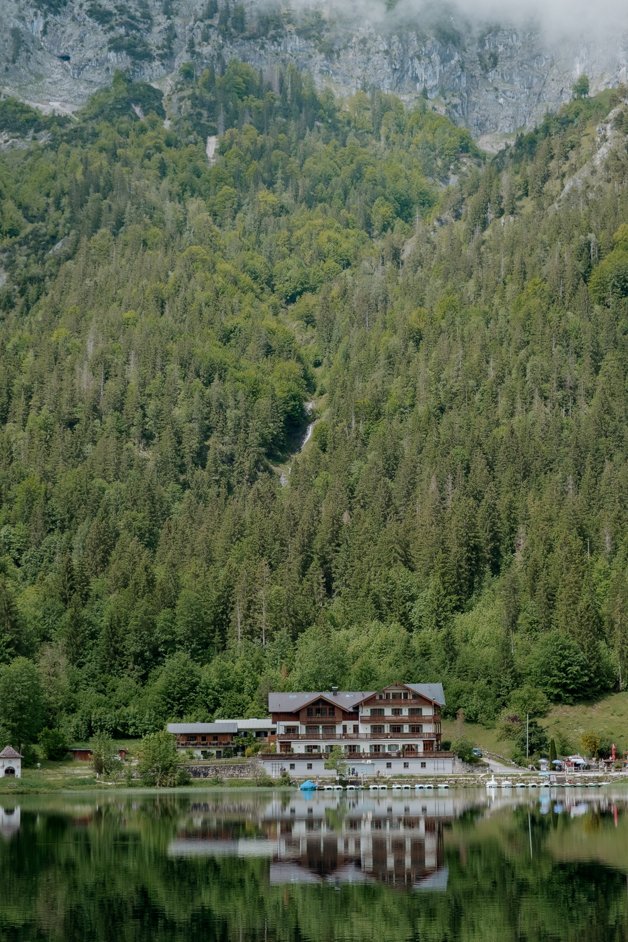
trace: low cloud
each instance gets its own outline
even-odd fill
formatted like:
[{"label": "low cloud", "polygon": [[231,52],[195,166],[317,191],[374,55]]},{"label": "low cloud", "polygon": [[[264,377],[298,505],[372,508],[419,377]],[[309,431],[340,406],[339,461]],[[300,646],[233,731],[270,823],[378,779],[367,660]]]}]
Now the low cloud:
[{"label": "low cloud", "polygon": [[587,37],[628,32],[628,0],[500,0],[419,0],[399,0],[389,3],[384,0],[292,0],[289,5],[293,8],[325,9],[327,13],[345,19],[368,20],[374,23],[392,19],[403,21],[438,16],[453,17],[454,23],[460,16],[475,23],[495,23],[522,26],[536,26],[553,38],[569,34],[581,34]]}]

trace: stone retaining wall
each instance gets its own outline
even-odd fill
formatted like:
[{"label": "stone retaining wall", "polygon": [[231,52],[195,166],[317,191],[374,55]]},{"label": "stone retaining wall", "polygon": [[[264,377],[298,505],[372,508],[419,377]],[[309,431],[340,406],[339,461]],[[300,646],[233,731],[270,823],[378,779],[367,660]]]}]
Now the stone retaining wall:
[{"label": "stone retaining wall", "polygon": [[215,763],[205,764],[190,764],[185,766],[191,777],[195,779],[252,779],[260,776],[264,776],[264,771],[256,761],[252,761],[244,763],[220,764]]}]

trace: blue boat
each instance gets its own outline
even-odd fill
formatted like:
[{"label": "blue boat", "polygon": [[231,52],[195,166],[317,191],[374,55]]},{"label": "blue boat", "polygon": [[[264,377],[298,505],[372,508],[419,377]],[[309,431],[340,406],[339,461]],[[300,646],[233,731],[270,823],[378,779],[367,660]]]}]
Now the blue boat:
[{"label": "blue boat", "polygon": [[316,783],[310,780],[306,780],[299,786],[300,790],[305,791],[312,791],[317,789]]}]

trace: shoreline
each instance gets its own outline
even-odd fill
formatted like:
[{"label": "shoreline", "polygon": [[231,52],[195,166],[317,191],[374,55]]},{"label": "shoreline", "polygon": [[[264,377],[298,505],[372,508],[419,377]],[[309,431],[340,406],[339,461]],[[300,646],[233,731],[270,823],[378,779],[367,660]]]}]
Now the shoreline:
[{"label": "shoreline", "polygon": [[[72,781],[70,776],[57,780],[30,781],[24,778],[8,783],[0,780],[0,805],[4,798],[50,795],[111,793],[146,794],[179,794],[202,791],[252,791],[257,792],[280,791],[289,793],[299,789],[300,781],[289,784],[251,778],[226,778],[219,782],[196,777],[184,785],[160,788],[127,781],[97,781],[82,779]],[[424,781],[402,779],[391,781],[367,782],[359,786],[337,787],[331,782],[321,782],[313,792],[342,795],[373,791],[371,785],[388,794],[406,795],[420,791],[432,791],[439,794],[450,791],[486,789],[491,773],[487,771],[479,774],[462,773],[457,776],[431,776]],[[587,773],[551,781],[537,773],[518,773],[514,770],[512,775],[495,775],[496,787],[491,791],[525,792],[567,788],[581,788],[611,786],[628,786],[628,773]]]}]

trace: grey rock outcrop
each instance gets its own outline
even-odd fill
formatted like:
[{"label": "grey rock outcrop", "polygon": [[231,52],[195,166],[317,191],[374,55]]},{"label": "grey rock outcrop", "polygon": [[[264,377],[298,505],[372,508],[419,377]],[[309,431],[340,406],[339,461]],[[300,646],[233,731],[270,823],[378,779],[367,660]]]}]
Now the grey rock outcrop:
[{"label": "grey rock outcrop", "polygon": [[305,11],[300,14],[246,0],[244,22],[225,15],[225,0],[213,5],[201,0],[2,0],[0,39],[0,89],[46,109],[73,110],[98,88],[110,83],[116,69],[130,70],[133,76],[168,88],[182,63],[190,61],[197,66],[239,58],[270,74],[278,65],[290,62],[311,72],[318,84],[345,93],[376,87],[410,100],[425,95],[435,106],[469,128],[476,137],[507,135],[529,126],[570,97],[572,84],[579,74],[588,73],[593,90],[627,81],[628,39],[620,31],[612,38],[545,40],[535,28],[447,21],[445,29],[435,21],[400,24],[335,19]]}]

